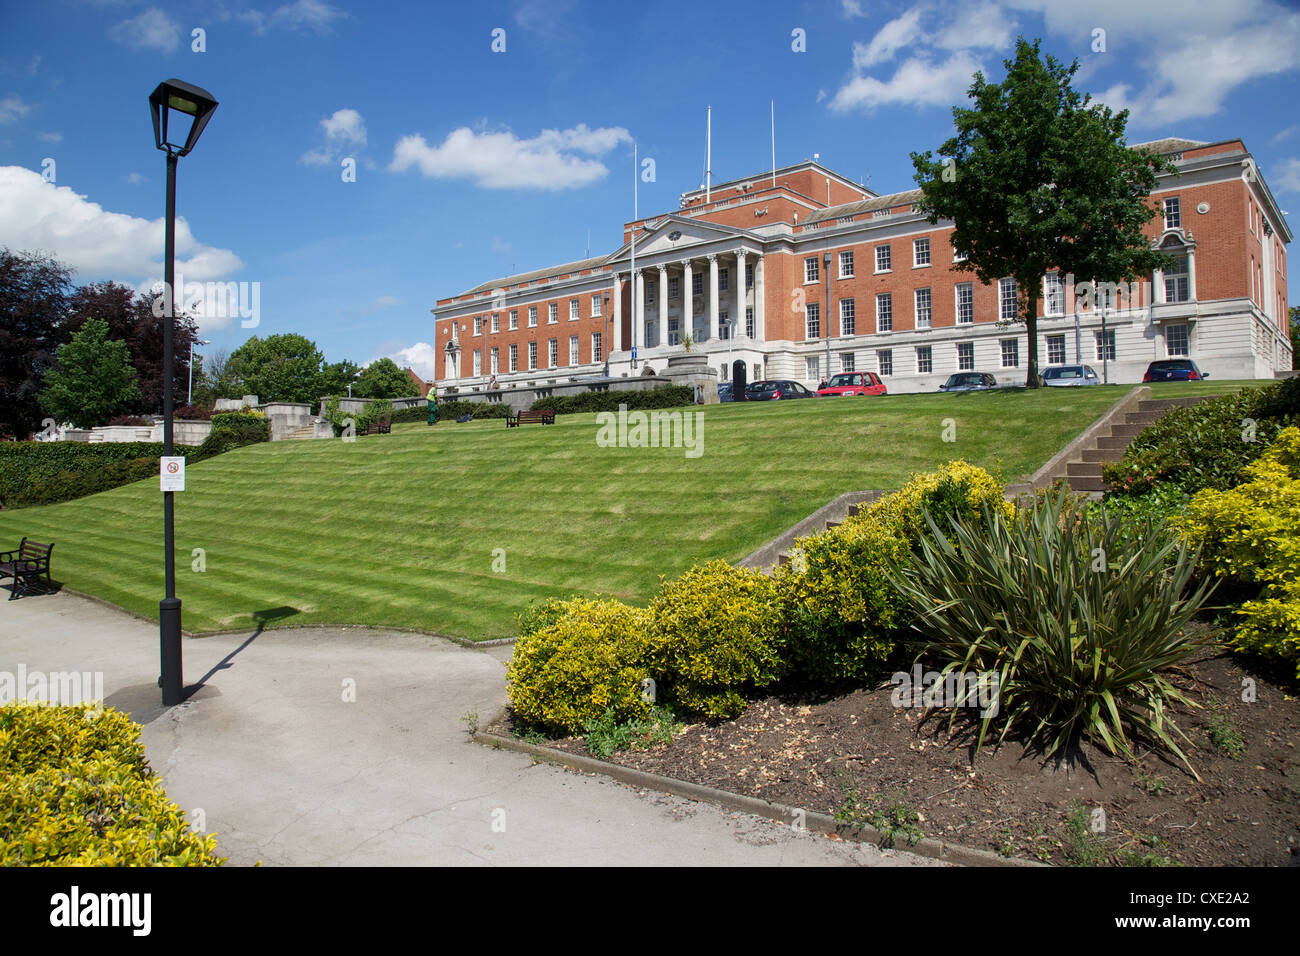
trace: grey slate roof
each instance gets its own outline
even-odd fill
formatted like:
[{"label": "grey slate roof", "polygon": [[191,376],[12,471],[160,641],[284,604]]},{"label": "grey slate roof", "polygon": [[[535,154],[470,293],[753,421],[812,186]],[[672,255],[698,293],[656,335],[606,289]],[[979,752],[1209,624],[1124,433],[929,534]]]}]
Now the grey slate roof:
[{"label": "grey slate roof", "polygon": [[487,282],[461,293],[457,297],[479,293],[555,275],[570,274],[597,267],[605,261],[605,255],[595,257],[508,276]]},{"label": "grey slate roof", "polygon": [[801,224],[808,224],[842,217],[916,202],[922,195],[919,189],[905,191],[830,207],[811,213],[806,218],[801,220]]}]

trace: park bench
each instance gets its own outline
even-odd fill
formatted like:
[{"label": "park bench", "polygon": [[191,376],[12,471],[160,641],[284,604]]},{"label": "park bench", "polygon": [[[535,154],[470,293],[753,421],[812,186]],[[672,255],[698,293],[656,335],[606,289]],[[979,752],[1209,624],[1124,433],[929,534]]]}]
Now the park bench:
[{"label": "park bench", "polygon": [[380,434],[391,434],[391,420],[384,419],[379,421],[369,423],[365,428],[363,435]]},{"label": "park bench", "polygon": [[507,427],[516,427],[524,423],[555,424],[555,411],[548,409],[539,410],[522,410],[515,415],[506,418]]},{"label": "park bench", "polygon": [[25,593],[29,591],[34,582],[39,582],[43,577],[47,584],[52,584],[49,574],[50,556],[54,544],[42,544],[23,537],[19,549],[0,553],[0,581],[7,577],[13,580],[9,601],[17,596],[20,583]]}]

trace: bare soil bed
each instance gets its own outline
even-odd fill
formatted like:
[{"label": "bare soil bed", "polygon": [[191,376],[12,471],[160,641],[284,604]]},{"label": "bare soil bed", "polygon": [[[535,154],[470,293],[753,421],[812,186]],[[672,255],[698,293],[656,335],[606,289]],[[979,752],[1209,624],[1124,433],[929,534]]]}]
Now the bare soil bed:
[{"label": "bare soil bed", "polygon": [[[781,696],[756,701],[735,721],[688,725],[670,744],[615,752],[609,760],[628,767],[832,815],[846,807],[858,809],[856,819],[906,821],[896,844],[905,848],[908,836],[933,836],[969,847],[1057,864],[1132,865],[1291,866],[1300,862],[1300,699],[1269,677],[1215,648],[1190,661],[1178,684],[1201,708],[1180,707],[1172,715],[1192,743],[1182,746],[1202,780],[1198,782],[1176,757],[1139,748],[1137,764],[1085,742],[1067,761],[1046,761],[1017,742],[989,745],[976,758],[971,728],[959,721],[950,734],[948,714],[891,705],[891,684],[831,697]],[[568,752],[588,753],[581,737],[546,742]],[[1253,681],[1254,701],[1243,700],[1243,688]],[[497,732],[510,733],[509,716]]]}]

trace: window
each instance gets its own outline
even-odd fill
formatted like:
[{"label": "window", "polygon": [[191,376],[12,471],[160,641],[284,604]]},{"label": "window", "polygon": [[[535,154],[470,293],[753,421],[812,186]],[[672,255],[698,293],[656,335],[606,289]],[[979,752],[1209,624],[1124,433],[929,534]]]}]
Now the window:
[{"label": "window", "polygon": [[809,257],[804,260],[805,272],[804,283],[810,283],[818,281],[819,277],[819,261],[817,256]]},{"label": "window", "polygon": [[509,347],[509,371],[513,372],[518,370],[518,344],[511,344]]},{"label": "window", "polygon": [[679,298],[680,292],[680,279],[676,277],[669,277],[669,299],[675,299]]},{"label": "window", "polygon": [[974,370],[974,347],[973,343],[968,342],[957,344],[957,366],[959,371],[969,371]]},{"label": "window", "polygon": [[558,304],[553,302],[548,304],[548,324],[555,324],[558,320]]},{"label": "window", "polygon": [[1190,280],[1188,264],[1188,257],[1184,255],[1173,255],[1172,264],[1164,273],[1165,298],[1166,302],[1184,302],[1190,300]]},{"label": "window", "polygon": [[746,335],[751,338],[755,338],[754,308],[745,308],[745,319]]},{"label": "window", "polygon": [[1001,341],[1001,351],[1002,367],[1007,368],[1019,367],[1019,344],[1018,339],[1005,339]]},{"label": "window", "polygon": [[724,310],[719,312],[719,326],[720,338],[725,339],[729,339],[731,335],[730,319],[729,312]]},{"label": "window", "polygon": [[931,290],[927,288],[915,290],[915,328],[920,329],[928,329],[932,327],[932,303]]},{"label": "window", "polygon": [[727,291],[729,288],[729,268],[719,268],[719,291]]},{"label": "window", "polygon": [[1181,224],[1180,207],[1180,199],[1176,197],[1164,199],[1164,215],[1165,229],[1175,229],[1180,228]]},{"label": "window", "polygon": [[887,272],[891,270],[891,248],[889,244],[885,244],[876,247],[875,252],[875,258],[876,262],[875,269],[876,272]]},{"label": "window", "polygon": [[510,310],[509,315],[509,323],[508,328],[512,331],[518,329],[518,310]]},{"label": "window", "polygon": [[473,355],[473,375],[478,376],[482,374],[482,354],[480,350],[474,350]]},{"label": "window", "polygon": [[603,312],[602,296],[599,294],[591,296],[591,315],[594,317],[602,316]]},{"label": "window", "polygon": [[491,330],[494,335],[500,331],[499,313],[493,313],[491,317]]},{"label": "window", "polygon": [[1047,349],[1047,363],[1050,365],[1064,364],[1066,360],[1066,348],[1064,335],[1050,335],[1046,337]]},{"label": "window", "polygon": [[1065,307],[1065,297],[1064,280],[1059,272],[1052,272],[1045,275],[1044,294],[1044,316],[1059,316],[1064,315]]},{"label": "window", "polygon": [[536,306],[530,306],[528,310],[528,327],[536,327],[537,323],[537,313],[538,311]]},{"label": "window", "polygon": [[569,320],[575,320],[580,318],[580,299],[575,297],[570,299],[569,306]]},{"label": "window", "polygon": [[1188,326],[1184,324],[1168,325],[1165,330],[1166,346],[1167,355],[1171,357],[1176,356],[1187,356],[1189,351],[1188,346]]},{"label": "window", "polygon": [[473,318],[474,328],[473,335],[478,336],[482,334],[483,326],[482,316],[477,316]]},{"label": "window", "polygon": [[1116,360],[1115,330],[1107,329],[1104,334],[1100,331],[1094,331],[1094,339],[1096,351],[1096,361]]},{"label": "window", "polygon": [[966,261],[967,257],[966,255],[959,252],[954,246],[953,253],[953,262],[962,262]]},{"label": "window", "polygon": [[1014,321],[1018,318],[1017,305],[1017,293],[1016,280],[1012,278],[1004,278],[999,281],[999,316],[1002,321]]},{"label": "window", "polygon": [[645,282],[644,288],[645,290],[645,301],[647,305],[655,303],[656,293],[657,281],[652,281]]},{"label": "window", "polygon": [[579,364],[579,335],[571,335],[569,341],[569,365],[574,366]]},{"label": "window", "polygon": [[692,274],[692,296],[703,296],[703,274],[697,271]]},{"label": "window", "polygon": [[956,284],[956,324],[969,324],[974,322],[973,295],[973,283],[968,282]]},{"label": "window", "polygon": [[855,354],[851,352],[846,352],[839,355],[840,360],[841,372],[846,373],[850,373],[855,371]]},{"label": "window", "polygon": [[806,357],[805,361],[806,379],[813,381],[820,381],[820,361],[819,357]]},{"label": "window", "polygon": [[876,324],[878,333],[892,331],[892,293],[881,293],[876,295]]},{"label": "window", "polygon": [[748,289],[752,288],[754,284],[754,265],[748,263],[745,268],[745,288]]},{"label": "window", "polygon": [[806,339],[812,339],[820,337],[820,307],[818,303],[808,303],[806,306],[806,316],[807,320],[806,335]]},{"label": "window", "polygon": [[926,237],[914,240],[913,244],[914,248],[914,266],[931,265],[931,256],[930,239]]},{"label": "window", "polygon": [[889,376],[893,374],[892,350],[881,350],[877,352],[878,371],[881,376]]},{"label": "window", "polygon": [[532,370],[537,368],[537,343],[534,341],[529,343],[528,347],[529,353],[528,363],[528,368]]},{"label": "window", "polygon": [[592,362],[597,363],[603,361],[603,346],[601,332],[592,333]]},{"label": "window", "polygon": [[840,335],[846,336],[855,334],[855,301],[851,298],[839,300],[840,312]]},{"label": "window", "polygon": [[846,278],[853,277],[855,273],[854,254],[853,250],[848,250],[839,252],[839,278]]},{"label": "window", "polygon": [[552,337],[548,344],[548,368],[556,368],[558,364],[558,339]]},{"label": "window", "polygon": [[496,375],[499,371],[499,347],[492,347],[490,351],[490,370],[492,375]]},{"label": "window", "polygon": [[919,374],[927,374],[932,372],[932,346],[921,346],[916,348],[916,369]]}]

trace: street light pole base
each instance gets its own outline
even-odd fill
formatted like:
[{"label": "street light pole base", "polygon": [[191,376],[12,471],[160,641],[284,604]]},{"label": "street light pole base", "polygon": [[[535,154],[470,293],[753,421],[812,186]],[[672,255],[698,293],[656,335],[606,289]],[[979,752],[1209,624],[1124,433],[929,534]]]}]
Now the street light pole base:
[{"label": "street light pole base", "polygon": [[160,602],[161,685],[163,706],[172,706],[182,703],[184,699],[181,635],[181,610],[182,604],[179,598],[171,597]]}]

